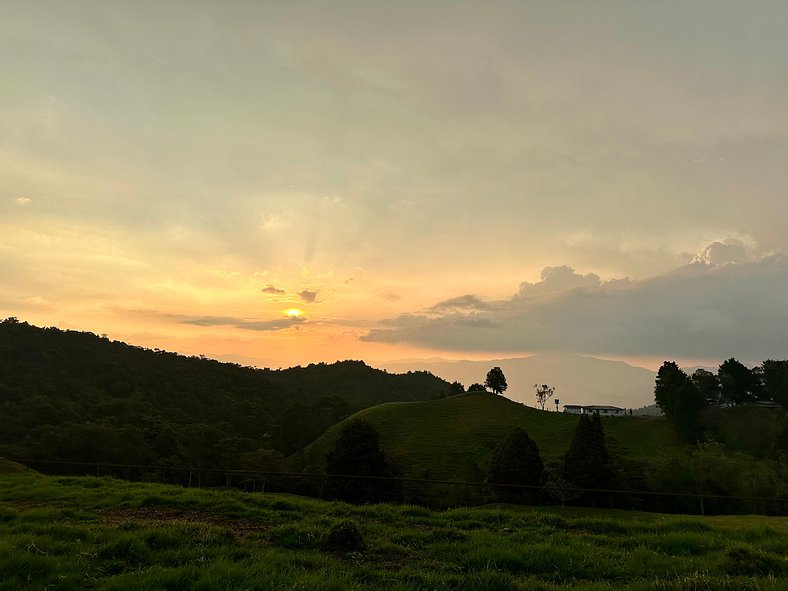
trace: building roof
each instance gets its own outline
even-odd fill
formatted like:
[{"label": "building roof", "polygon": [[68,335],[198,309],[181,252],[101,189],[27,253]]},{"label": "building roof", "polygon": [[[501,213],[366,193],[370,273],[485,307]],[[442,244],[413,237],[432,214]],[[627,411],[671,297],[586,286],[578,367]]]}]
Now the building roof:
[{"label": "building roof", "polygon": [[587,405],[583,407],[587,410],[605,410],[618,411],[622,411],[625,409],[618,407],[614,406],[602,405]]}]

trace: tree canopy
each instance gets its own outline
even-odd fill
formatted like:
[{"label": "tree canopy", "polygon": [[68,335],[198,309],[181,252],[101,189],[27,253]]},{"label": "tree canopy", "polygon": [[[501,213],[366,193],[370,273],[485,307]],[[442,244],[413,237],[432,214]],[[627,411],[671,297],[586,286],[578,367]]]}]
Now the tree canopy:
[{"label": "tree canopy", "polygon": [[734,358],[730,358],[725,361],[719,366],[718,373],[718,378],[721,386],[722,394],[722,398],[729,403],[735,405],[739,405],[749,401],[755,401],[758,397],[759,381],[756,374],[750,369]]},{"label": "tree canopy", "polygon": [[[610,461],[601,420],[598,414],[594,414],[592,418],[583,413],[579,418],[573,439],[565,456],[563,477],[566,481],[579,488],[604,489],[612,489],[614,484],[614,476]],[[605,495],[582,495],[583,498],[591,498],[595,504]]]},{"label": "tree canopy", "polygon": [[[379,443],[379,433],[372,424],[360,419],[353,419],[342,426],[334,448],[326,454],[326,473],[334,475],[379,477],[393,475],[394,471],[391,463]],[[389,498],[392,485],[386,482],[361,480],[344,480],[338,479],[329,483],[336,497],[352,502],[368,502],[381,501]]]},{"label": "tree canopy", "polygon": [[542,473],[544,468],[537,445],[524,429],[517,427],[503,440],[499,444],[492,453],[491,464],[487,480],[492,483],[503,483],[536,486],[540,484]]},{"label": "tree canopy", "polygon": [[[78,462],[98,463],[158,465],[174,478],[188,478],[187,471],[172,472],[170,468],[213,469],[240,468],[243,456],[256,450],[274,448],[286,455],[294,452],[355,411],[383,402],[429,400],[449,391],[448,383],[428,373],[389,374],[354,360],[279,370],[261,369],[137,347],[90,333],[35,327],[12,317],[0,322],[0,455],[25,459]],[[74,471],[92,469],[73,465]]]},{"label": "tree canopy", "polygon": [[[692,379],[672,361],[665,361],[659,370],[655,382],[655,401],[658,407],[662,409],[666,416],[673,420],[675,427],[681,434],[689,439],[697,438],[699,428],[698,424],[700,412],[706,404],[706,400]],[[708,376],[696,373],[698,382],[708,388],[713,388],[713,383],[708,381]]]},{"label": "tree canopy", "polygon": [[486,376],[485,385],[488,388],[494,393],[499,395],[503,393],[508,387],[505,376],[501,368],[496,366],[489,370]]},{"label": "tree canopy", "polygon": [[544,411],[547,400],[552,397],[555,391],[555,387],[552,387],[546,384],[538,385],[540,384],[533,384],[536,391],[536,397],[537,405]]}]

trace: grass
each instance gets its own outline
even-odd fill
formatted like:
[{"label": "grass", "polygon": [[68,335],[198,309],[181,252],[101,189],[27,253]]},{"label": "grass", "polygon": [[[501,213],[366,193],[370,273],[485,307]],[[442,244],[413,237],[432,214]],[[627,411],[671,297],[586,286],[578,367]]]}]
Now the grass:
[{"label": "grass", "polygon": [[21,473],[31,471],[27,467],[15,462],[1,458],[0,459],[0,475],[5,474],[10,474]]},{"label": "grass", "polygon": [[[482,463],[507,432],[517,426],[524,428],[536,442],[543,460],[557,459],[565,454],[573,437],[578,417],[561,413],[540,411],[489,393],[470,393],[449,398],[425,402],[387,403],[363,410],[352,417],[367,420],[377,428],[381,437],[381,446],[404,466],[408,466],[409,475],[431,478],[463,478],[468,463]],[[602,419],[607,438],[632,459],[653,458],[655,449],[667,453],[681,450],[683,446],[666,419],[651,417],[619,417]],[[333,447],[342,424],[338,424],[289,461],[294,469],[312,468],[323,469],[325,453]]]},{"label": "grass", "polygon": [[[0,590],[81,589],[110,590],[309,590],[384,589],[397,591],[431,589],[476,590],[570,590],[651,589],[674,590],[721,589],[788,590],[788,519],[732,516],[707,518],[569,508],[494,506],[435,511],[421,507],[385,505],[353,506],[298,497],[224,490],[186,489],[154,484],[129,483],[106,478],[49,477],[31,473],[0,476]],[[333,528],[355,523],[363,538],[363,546],[345,550],[328,541]]]}]

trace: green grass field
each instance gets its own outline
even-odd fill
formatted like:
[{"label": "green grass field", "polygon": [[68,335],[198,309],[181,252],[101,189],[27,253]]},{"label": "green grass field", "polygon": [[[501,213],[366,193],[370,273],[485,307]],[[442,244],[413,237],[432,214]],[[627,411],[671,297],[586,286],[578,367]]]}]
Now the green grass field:
[{"label": "green grass field", "polygon": [[[469,462],[481,462],[505,435],[516,426],[523,427],[536,442],[543,460],[558,459],[565,454],[573,437],[578,417],[561,413],[540,411],[489,393],[470,393],[449,398],[425,402],[383,404],[363,410],[352,417],[367,420],[377,428],[381,437],[381,446],[405,468],[408,475],[436,478],[454,478],[463,476],[463,467]],[[632,459],[654,458],[655,454],[681,450],[683,446],[666,419],[649,417],[619,417],[602,419],[608,440]],[[292,467],[299,470],[306,467],[322,469],[326,452],[334,446],[341,423],[328,431],[302,453],[290,459]]]},{"label": "green grass field", "polygon": [[[658,589],[663,590],[787,590],[788,518],[733,516],[706,518],[601,510],[494,506],[435,511],[420,507],[383,505],[355,506],[284,495],[181,488],[89,477],[50,477],[31,473],[0,475],[0,590],[322,590],[560,590]],[[332,545],[330,530],[343,522],[355,523],[363,536],[363,545],[350,548]]]}]

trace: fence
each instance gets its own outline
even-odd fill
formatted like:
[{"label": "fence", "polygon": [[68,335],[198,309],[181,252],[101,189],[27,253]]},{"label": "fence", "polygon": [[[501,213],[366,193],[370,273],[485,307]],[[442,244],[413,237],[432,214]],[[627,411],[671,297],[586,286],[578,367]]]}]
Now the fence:
[{"label": "fence", "polygon": [[788,514],[788,496],[772,497],[729,495],[695,492],[584,488],[559,483],[536,486],[530,485],[382,476],[369,476],[232,469],[205,468],[190,466],[170,466],[6,458],[50,474],[74,474],[118,477],[128,480],[172,483],[188,487],[231,487],[252,492],[283,492],[323,498],[336,498],[357,502],[398,502],[438,507],[469,506],[500,502],[523,504],[573,504],[674,513],[710,514],[715,513],[744,513],[778,515]]}]

